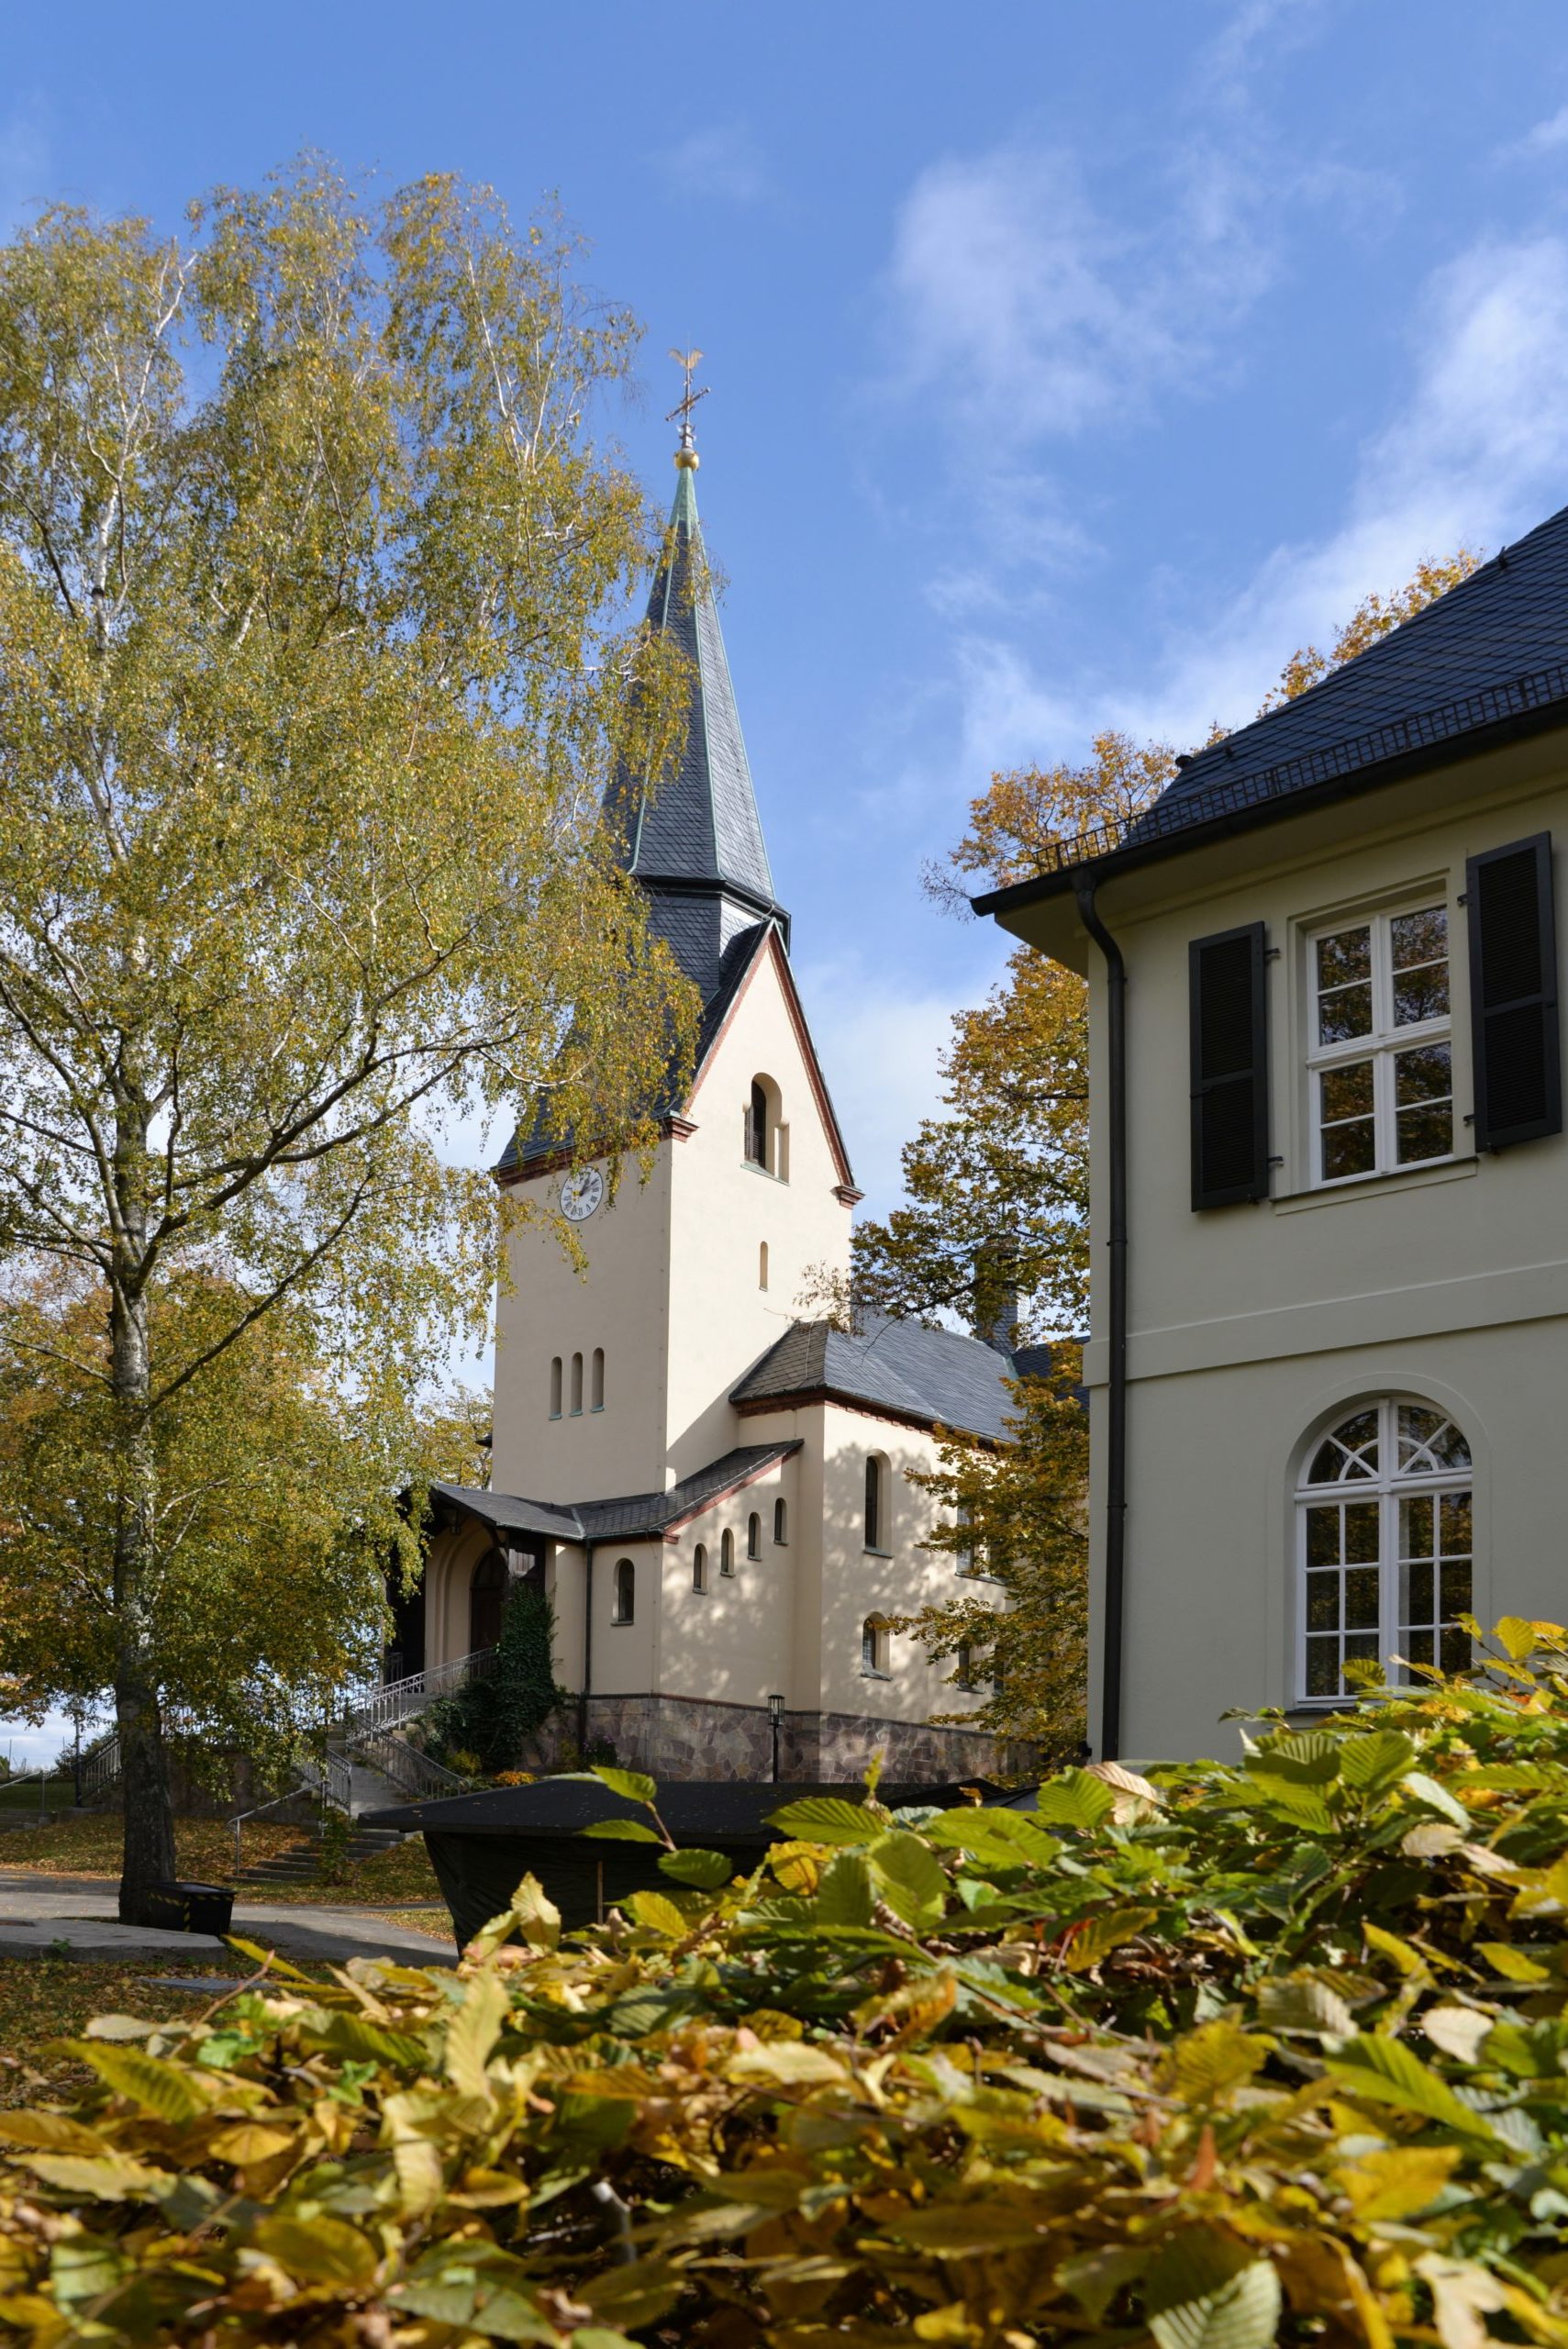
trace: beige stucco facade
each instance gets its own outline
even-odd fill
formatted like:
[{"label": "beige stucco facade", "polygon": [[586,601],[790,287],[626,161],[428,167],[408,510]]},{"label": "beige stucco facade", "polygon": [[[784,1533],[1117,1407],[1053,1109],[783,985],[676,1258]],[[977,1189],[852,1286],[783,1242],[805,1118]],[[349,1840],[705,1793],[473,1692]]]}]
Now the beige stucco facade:
[{"label": "beige stucco facade", "polygon": [[[1568,751],[1560,733],[1475,756],[1104,878],[1097,907],[1128,963],[1129,1386],[1123,1753],[1141,1760],[1234,1750],[1227,1708],[1296,1704],[1303,1697],[1296,1489],[1318,1437],[1359,1405],[1391,1397],[1428,1403],[1461,1429],[1473,1462],[1473,1611],[1562,1620],[1568,1611],[1568,1565],[1558,1528],[1557,1429],[1568,1369],[1568,1140],[1560,1134],[1478,1158],[1468,1120],[1473,1098],[1465,911],[1465,859],[1543,832],[1568,842]],[[1313,1178],[1311,1071],[1312,933],[1378,913],[1446,906],[1451,974],[1454,1151],[1449,1159],[1324,1187]],[[1260,921],[1266,927],[1272,1197],[1253,1204],[1195,1211],[1189,1189],[1188,945],[1200,937]],[[1005,916],[1006,927],[1090,976],[1095,1239],[1106,1238],[1105,967],[1067,893]],[[1105,1522],[1106,1248],[1096,1243],[1088,1380],[1095,1453],[1095,1698],[1098,1707]]]},{"label": "beige stucco facade", "polygon": [[[740,1409],[730,1390],[821,1296],[823,1276],[847,1275],[854,1190],[777,930],[770,930],[649,1173],[625,1167],[617,1190],[577,1227],[584,1261],[575,1265],[542,1218],[516,1231],[499,1308],[492,1487],[562,1506],[639,1494],[663,1495],[742,1447],[789,1449],[651,1538],[545,1542],[543,1575],[556,1615],[556,1674],[564,1689],[590,1692],[580,1727],[628,1762],[673,1775],[763,1776],[772,1765],[769,1697],[784,1698],[781,1766],[784,1776],[856,1778],[879,1751],[891,1775],[939,1777],[990,1766],[991,1742],[973,1732],[929,1728],[929,1714],[978,1706],[907,1638],[884,1633],[874,1666],[862,1653],[866,1619],[906,1613],[951,1588],[953,1559],[922,1549],[933,1506],[906,1475],[938,1460],[931,1429],[818,1396]],[[470,1581],[491,1541],[472,1526],[434,1543],[427,1579],[427,1665],[467,1653]],[[771,1105],[765,1168],[747,1158],[745,1112],[759,1080]],[[864,1541],[867,1454],[884,1464],[877,1547]],[[519,1186],[543,1208],[553,1208],[567,1168],[556,1164]],[[621,1562],[632,1567],[634,1603],[626,1617]],[[573,1355],[584,1361],[581,1408],[573,1408]],[[595,1352],[603,1353],[603,1405],[595,1405]],[[697,1545],[706,1553],[706,1588],[696,1587]]]}]

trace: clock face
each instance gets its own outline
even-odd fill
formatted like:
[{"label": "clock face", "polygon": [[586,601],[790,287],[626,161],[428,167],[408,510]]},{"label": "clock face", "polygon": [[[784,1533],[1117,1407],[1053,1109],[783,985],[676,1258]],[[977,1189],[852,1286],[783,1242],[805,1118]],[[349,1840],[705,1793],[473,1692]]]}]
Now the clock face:
[{"label": "clock face", "polygon": [[573,1222],[584,1221],[594,1213],[603,1199],[605,1187],[603,1176],[595,1167],[585,1167],[577,1170],[567,1176],[561,1186],[560,1202],[563,1213]]}]

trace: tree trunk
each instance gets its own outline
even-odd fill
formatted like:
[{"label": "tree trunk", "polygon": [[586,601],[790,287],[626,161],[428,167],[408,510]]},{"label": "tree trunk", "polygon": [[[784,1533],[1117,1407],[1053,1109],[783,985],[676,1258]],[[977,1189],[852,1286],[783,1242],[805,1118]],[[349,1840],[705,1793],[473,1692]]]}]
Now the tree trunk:
[{"label": "tree trunk", "polygon": [[124,1808],[124,1842],[118,1913],[123,1922],[143,1923],[151,1884],[173,1877],[176,1868],[173,1818],[155,1669],[148,1583],[152,1563],[155,1486],[153,1444],[147,1407],[152,1391],[148,1295],[137,1278],[142,1235],[134,1179],[121,1187],[121,1212],[128,1225],[111,1286],[112,1379],[119,1425],[119,1466],[115,1549],[116,1699]]}]

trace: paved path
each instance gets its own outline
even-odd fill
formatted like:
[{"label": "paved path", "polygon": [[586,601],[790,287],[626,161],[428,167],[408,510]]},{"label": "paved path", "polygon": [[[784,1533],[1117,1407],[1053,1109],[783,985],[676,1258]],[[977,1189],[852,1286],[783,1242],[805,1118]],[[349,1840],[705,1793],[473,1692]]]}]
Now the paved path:
[{"label": "paved path", "polygon": [[[90,1957],[129,1955],[193,1956],[223,1951],[226,1944],[217,1937],[120,1924],[116,1916],[117,1887],[114,1880],[0,1869],[0,1957],[46,1954],[62,1944],[71,1954]],[[374,1911],[327,1905],[238,1900],[233,1914],[233,1932],[289,1958],[340,1963],[354,1955],[391,1955],[415,1965],[455,1965],[456,1954],[450,1931],[417,1932],[378,1920]],[[432,1916],[433,1928],[444,1921]]]}]

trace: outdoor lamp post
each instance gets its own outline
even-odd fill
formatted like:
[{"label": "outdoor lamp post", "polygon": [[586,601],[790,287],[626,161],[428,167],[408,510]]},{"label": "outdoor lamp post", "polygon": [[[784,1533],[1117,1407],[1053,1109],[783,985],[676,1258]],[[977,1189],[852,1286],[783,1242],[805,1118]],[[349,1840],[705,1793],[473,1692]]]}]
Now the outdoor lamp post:
[{"label": "outdoor lamp post", "polygon": [[779,1781],[780,1742],[782,1720],[785,1701],[783,1693],[769,1694],[768,1702],[772,1739],[772,1779],[776,1785]]}]

